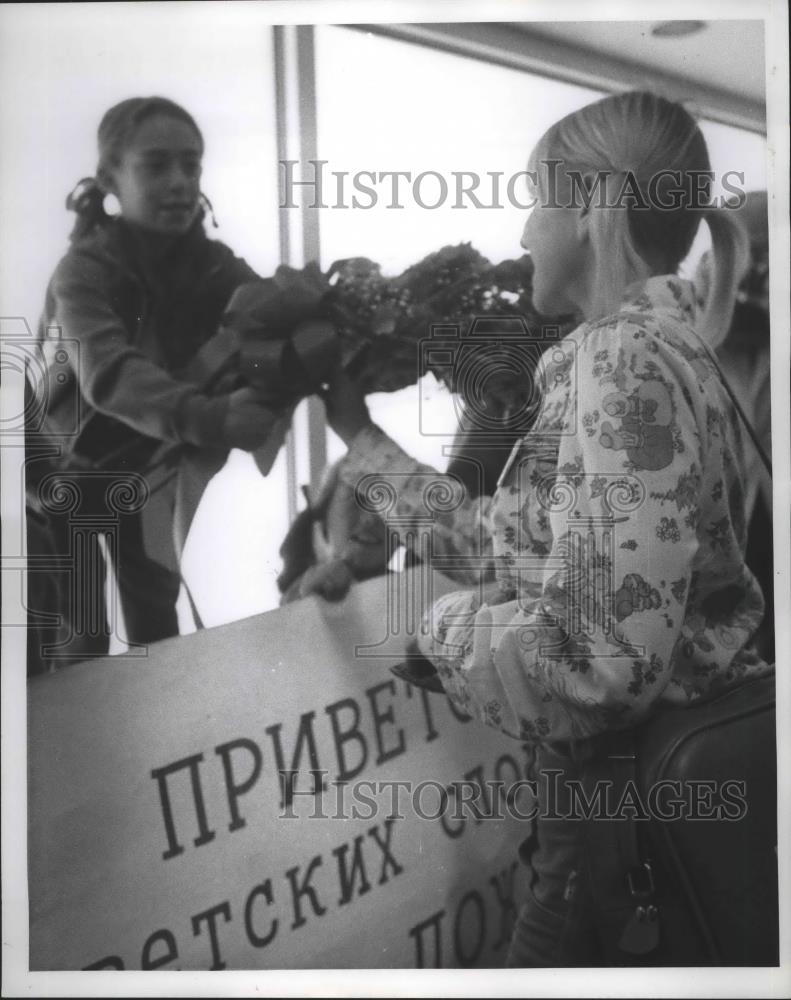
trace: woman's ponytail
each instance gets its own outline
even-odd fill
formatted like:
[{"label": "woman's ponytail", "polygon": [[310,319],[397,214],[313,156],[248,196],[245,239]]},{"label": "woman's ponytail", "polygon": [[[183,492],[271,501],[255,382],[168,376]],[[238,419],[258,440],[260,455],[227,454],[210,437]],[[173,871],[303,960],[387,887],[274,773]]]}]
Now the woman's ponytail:
[{"label": "woman's ponytail", "polygon": [[600,319],[618,310],[625,287],[634,281],[646,279],[650,273],[648,266],[636,247],[630,231],[630,225],[627,211],[619,207],[619,198],[627,175],[627,171],[605,171],[598,180],[603,186],[604,202],[601,207],[593,203],[589,208],[589,235],[595,259],[594,284],[590,319]]},{"label": "woman's ponytail", "polygon": [[66,198],[66,209],[76,212],[76,219],[70,235],[70,241],[74,242],[88,234],[99,225],[105,225],[111,218],[106,212],[104,206],[105,193],[101,188],[96,178],[92,177],[81,178]]},{"label": "woman's ponytail", "polygon": [[746,230],[737,219],[735,209],[709,207],[705,211],[705,218],[710,230],[712,241],[712,251],[709,261],[705,301],[698,327],[700,334],[712,348],[718,347],[724,340],[731,325],[738,286],[749,266],[750,254],[749,238]]}]

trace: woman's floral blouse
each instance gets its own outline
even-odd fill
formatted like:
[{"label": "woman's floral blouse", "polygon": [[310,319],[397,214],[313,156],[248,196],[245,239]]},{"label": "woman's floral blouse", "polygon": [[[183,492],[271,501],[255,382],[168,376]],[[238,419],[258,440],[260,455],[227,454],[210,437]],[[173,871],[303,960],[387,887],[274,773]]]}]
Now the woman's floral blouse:
[{"label": "woman's floral blouse", "polygon": [[[763,613],[762,593],[744,562],[745,535],[743,481],[744,443],[731,402],[702,342],[693,331],[695,304],[691,286],[674,276],[649,278],[613,317],[583,325],[544,351],[540,367],[544,401],[538,420],[510,459],[494,499],[468,500],[457,483],[412,460],[375,425],[364,430],[353,440],[340,475],[364,497],[387,498],[387,518],[402,532],[430,532],[431,548],[424,554],[434,567],[472,588],[443,597],[429,611],[430,632],[419,644],[436,666],[449,697],[467,713],[522,740],[574,740],[633,724],[659,703],[685,704],[770,669],[748,645]],[[496,601],[484,603],[482,579],[492,559],[501,591]]]}]

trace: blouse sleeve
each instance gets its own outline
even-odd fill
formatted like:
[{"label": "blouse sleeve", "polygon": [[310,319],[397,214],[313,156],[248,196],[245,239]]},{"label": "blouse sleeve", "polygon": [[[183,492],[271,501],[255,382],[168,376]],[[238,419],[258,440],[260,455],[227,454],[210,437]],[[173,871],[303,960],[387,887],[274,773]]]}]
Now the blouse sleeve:
[{"label": "blouse sleeve", "polygon": [[684,619],[685,603],[698,543],[697,528],[702,480],[702,440],[700,430],[700,388],[688,362],[637,321],[624,320],[614,329],[591,328],[579,344],[570,386],[549,391],[548,402],[564,414],[557,424],[559,448],[556,472],[530,483],[531,492],[522,516],[547,515],[553,538],[539,597],[523,591],[520,599],[489,607],[470,593],[449,594],[432,607],[429,636],[421,641],[422,652],[434,661],[450,699],[469,714],[522,740],[574,740],[630,725],[646,714],[671,681],[671,657]]},{"label": "blouse sleeve", "polygon": [[422,539],[432,566],[451,579],[463,584],[476,585],[491,577],[493,571],[492,544],[491,499],[486,497],[470,498],[459,477],[442,473],[413,459],[376,425],[371,425],[358,433],[341,463],[339,473],[343,481],[356,491],[357,500],[364,508],[378,513],[403,542],[409,541],[407,548],[419,549]]}]

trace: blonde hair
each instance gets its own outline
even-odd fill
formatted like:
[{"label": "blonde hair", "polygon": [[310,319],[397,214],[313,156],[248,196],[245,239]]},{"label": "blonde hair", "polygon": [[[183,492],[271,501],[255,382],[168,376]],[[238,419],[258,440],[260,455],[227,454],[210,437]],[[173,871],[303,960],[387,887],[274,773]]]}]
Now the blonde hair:
[{"label": "blonde hair", "polygon": [[545,196],[547,192],[542,167],[560,162],[566,172],[578,174],[589,198],[589,233],[594,259],[592,320],[617,312],[627,286],[654,274],[675,273],[690,249],[702,217],[706,218],[711,233],[713,262],[710,289],[697,329],[714,347],[726,336],[744,254],[744,229],[735,222],[733,209],[716,208],[710,203],[711,177],[709,154],[700,127],[682,105],[650,92],[633,91],[606,97],[562,118],[545,133],[531,156],[529,166]]}]

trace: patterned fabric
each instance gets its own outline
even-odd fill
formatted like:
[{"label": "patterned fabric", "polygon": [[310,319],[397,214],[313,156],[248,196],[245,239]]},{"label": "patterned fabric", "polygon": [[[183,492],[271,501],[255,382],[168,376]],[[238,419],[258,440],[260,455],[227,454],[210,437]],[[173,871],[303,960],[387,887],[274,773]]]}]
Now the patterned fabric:
[{"label": "patterned fabric", "polygon": [[[621,312],[598,322],[583,324],[541,356],[543,407],[538,419],[508,464],[494,499],[469,500],[459,485],[411,459],[378,428],[369,426],[353,440],[340,474],[363,498],[372,496],[383,479],[390,483],[387,517],[396,519],[402,532],[430,524],[432,566],[473,589],[446,595],[431,608],[421,650],[435,663],[449,697],[467,713],[521,740],[570,741],[635,724],[660,703],[687,704],[770,669],[748,644],[764,613],[761,591],[744,561],[745,535],[743,473],[745,447],[736,416],[706,349],[693,330],[695,304],[692,286],[672,275],[652,278],[626,296]],[[493,601],[479,584],[488,565],[494,565],[500,591]]]}]

